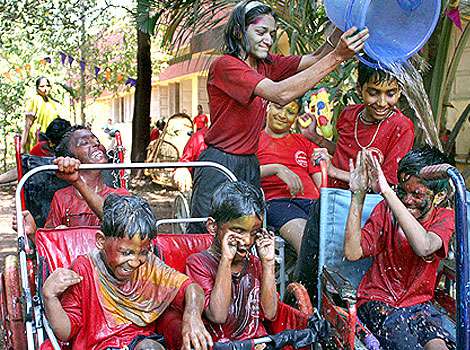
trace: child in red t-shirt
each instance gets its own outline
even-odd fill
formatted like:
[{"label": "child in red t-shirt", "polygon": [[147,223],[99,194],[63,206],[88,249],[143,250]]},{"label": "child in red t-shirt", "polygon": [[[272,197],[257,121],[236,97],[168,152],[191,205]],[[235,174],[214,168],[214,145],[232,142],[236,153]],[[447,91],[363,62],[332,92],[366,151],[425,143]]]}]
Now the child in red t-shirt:
[{"label": "child in red t-shirt", "polygon": [[127,196],[120,196],[112,194],[107,197],[104,204],[104,215],[101,230],[96,232],[96,249],[86,255],[77,258],[70,269],[57,268],[46,280],[43,289],[45,311],[52,329],[59,340],[70,342],[73,349],[106,349],[111,348],[126,349],[163,349],[163,337],[155,333],[155,323],[164,311],[171,305],[184,311],[182,325],[183,350],[206,348],[212,346],[212,341],[201,320],[204,300],[202,289],[186,276],[165,265],[151,251],[151,241],[155,234],[156,219],[147,202],[139,197]]},{"label": "child in red t-shirt", "polygon": [[366,149],[373,153],[379,161],[388,182],[393,185],[397,185],[397,169],[399,160],[412,148],[414,140],[414,125],[396,106],[401,95],[400,88],[397,80],[387,72],[369,67],[360,61],[358,69],[358,75],[357,90],[365,103],[349,106],[344,109],[338,119],[336,126],[338,137],[336,144],[324,138],[316,133],[316,126],[313,122],[308,129],[303,129],[304,135],[321,147],[326,147],[333,156],[329,172],[330,180],[329,187],[348,189],[349,173],[349,160],[351,159],[355,162],[358,152]]},{"label": "child in red t-shirt", "polygon": [[[213,337],[214,341],[243,340],[266,335],[267,333],[262,321],[276,318],[278,307],[278,299],[275,282],[275,266],[274,235],[262,227],[264,203],[261,191],[248,183],[242,181],[224,183],[215,192],[212,200],[210,217],[207,222],[207,229],[214,237],[213,245],[207,250],[190,256],[187,261],[186,273],[203,288],[205,296],[204,312],[207,328]],[[252,254],[251,249],[255,244],[259,258]]]},{"label": "child in red t-shirt", "polygon": [[[348,260],[353,261],[368,257],[373,257],[372,266],[364,276],[358,289],[358,313],[361,319],[377,337],[384,349],[446,349],[453,343],[448,333],[443,329],[441,316],[429,306],[433,298],[438,268],[441,260],[447,256],[449,242],[454,230],[454,211],[442,206],[447,196],[448,180],[425,180],[419,177],[420,171],[426,166],[444,163],[448,163],[448,158],[438,150],[429,146],[409,152],[400,162],[398,169],[399,184],[396,193],[391,187],[381,168],[379,161],[371,151],[360,152],[355,165],[350,160],[350,188],[352,195],[346,227],[344,246],[344,255]],[[380,193],[385,198],[374,209],[364,227],[361,230],[361,214],[366,193],[371,182],[374,192]]]},{"label": "child in red t-shirt", "polygon": [[261,183],[267,201],[266,206],[267,222],[269,226],[280,232],[281,236],[289,242],[298,254],[300,250],[302,237],[312,201],[319,198],[319,189],[321,185],[321,177],[320,168],[313,164],[314,149],[319,147],[301,134],[294,134],[289,131],[296,120],[300,106],[296,100],[283,107],[272,103],[268,106],[267,121],[266,127],[260,134],[257,156],[260,163]]}]

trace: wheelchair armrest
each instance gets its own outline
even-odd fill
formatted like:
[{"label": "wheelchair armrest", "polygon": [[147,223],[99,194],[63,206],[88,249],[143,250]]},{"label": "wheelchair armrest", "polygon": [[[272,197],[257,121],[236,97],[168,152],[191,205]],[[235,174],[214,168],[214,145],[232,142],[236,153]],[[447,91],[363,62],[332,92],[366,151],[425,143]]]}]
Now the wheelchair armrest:
[{"label": "wheelchair armrest", "polygon": [[324,267],[323,270],[322,276],[324,288],[326,288],[327,283],[332,287],[342,300],[347,302],[349,304],[355,304],[357,299],[357,292],[350,282],[340,274],[340,272],[335,269]]}]

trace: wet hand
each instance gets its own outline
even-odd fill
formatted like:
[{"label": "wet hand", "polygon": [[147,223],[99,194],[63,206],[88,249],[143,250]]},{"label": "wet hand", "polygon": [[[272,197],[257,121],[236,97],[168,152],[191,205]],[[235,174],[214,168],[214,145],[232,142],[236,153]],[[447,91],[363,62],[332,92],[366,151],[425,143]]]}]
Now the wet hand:
[{"label": "wet hand", "polygon": [[387,181],[380,164],[379,160],[370,152],[366,150],[365,155],[367,164],[368,174],[369,179],[372,190],[376,193],[383,193],[391,189],[391,188]]},{"label": "wet hand", "polygon": [[53,161],[58,167],[58,171],[56,172],[56,176],[61,179],[66,181],[72,184],[79,180],[79,173],[80,161],[77,159],[69,157],[59,157]]},{"label": "wet hand", "polygon": [[192,185],[192,177],[190,171],[186,168],[177,168],[174,172],[173,176],[173,180],[178,189],[182,192],[187,192],[191,191]]},{"label": "wet hand", "polygon": [[45,299],[58,297],[64,292],[71,286],[80,283],[84,278],[78,274],[74,271],[69,269],[58,268],[47,278],[44,284],[43,289],[43,294]]},{"label": "wet hand", "polygon": [[263,228],[256,236],[256,240],[255,242],[257,250],[259,257],[262,262],[270,262],[274,261],[275,257],[275,240],[274,233]]},{"label": "wet hand", "polygon": [[193,317],[185,318],[183,319],[182,330],[182,335],[183,343],[182,350],[208,350],[213,347],[213,343],[212,338],[206,329],[200,317],[196,315],[191,316]]},{"label": "wet hand", "polygon": [[233,260],[237,252],[239,242],[243,241],[242,240],[242,235],[239,234],[235,232],[229,231],[224,235],[224,236],[222,240],[222,257],[223,257],[229,260]]},{"label": "wet hand", "polygon": [[291,196],[295,196],[299,192],[303,194],[304,193],[304,189],[303,184],[299,176],[287,167],[283,165],[280,165],[276,173],[276,176],[280,179],[286,184],[291,195]]},{"label": "wet hand", "polygon": [[360,151],[357,156],[355,167],[352,159],[349,160],[350,176],[349,184],[350,190],[352,193],[359,192],[363,192],[365,193],[368,189],[369,184],[369,180],[364,152]]},{"label": "wet hand", "polygon": [[[23,212],[22,210],[23,222],[24,230],[27,236],[31,238],[34,237],[37,227],[34,219],[32,215],[28,210],[24,210]],[[12,222],[12,228],[16,231],[17,231],[18,224],[17,226],[17,220],[16,211],[13,215]]]},{"label": "wet hand", "polygon": [[335,55],[342,61],[346,60],[353,57],[356,53],[360,52],[364,47],[365,41],[368,39],[369,35],[368,29],[366,28],[358,32],[356,27],[352,27],[342,35],[339,42],[334,50]]}]

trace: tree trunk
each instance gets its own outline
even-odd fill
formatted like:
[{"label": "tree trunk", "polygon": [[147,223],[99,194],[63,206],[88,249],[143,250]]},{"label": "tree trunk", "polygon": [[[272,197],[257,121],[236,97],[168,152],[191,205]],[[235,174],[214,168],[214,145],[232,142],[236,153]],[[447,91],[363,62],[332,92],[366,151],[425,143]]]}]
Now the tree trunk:
[{"label": "tree trunk", "polygon": [[137,45],[137,79],[135,92],[134,109],[132,128],[132,145],[131,160],[134,162],[141,162],[145,161],[146,155],[146,148],[150,140],[150,112],[151,90],[151,82],[152,72],[150,47],[151,49],[151,43],[149,34],[144,33],[138,30]]}]

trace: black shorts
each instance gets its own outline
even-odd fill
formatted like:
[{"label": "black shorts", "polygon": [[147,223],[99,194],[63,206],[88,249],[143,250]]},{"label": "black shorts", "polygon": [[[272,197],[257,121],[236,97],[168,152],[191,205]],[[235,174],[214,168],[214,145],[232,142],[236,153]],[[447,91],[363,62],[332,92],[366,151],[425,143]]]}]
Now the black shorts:
[{"label": "black shorts", "polygon": [[278,230],[284,225],[291,220],[300,218],[307,220],[308,216],[313,200],[305,199],[286,198],[284,199],[274,199],[267,201],[266,205],[267,215],[267,223],[273,230]]},{"label": "black shorts", "polygon": [[[204,167],[202,168],[194,168],[193,183],[193,187],[191,199],[191,217],[196,218],[204,218],[209,216],[211,200],[214,193],[219,186],[224,182],[229,181],[228,177],[218,170],[212,167]],[[260,186],[260,175],[259,164],[256,155],[238,155],[230,154],[216,148],[210,146],[201,153],[198,160],[203,161],[212,161],[226,167],[231,170],[238,180],[243,180],[259,188]],[[203,233],[207,232],[204,224],[196,223],[188,226],[187,233]]]},{"label": "black shorts", "polygon": [[358,315],[360,319],[378,339],[383,350],[407,350],[422,349],[426,343],[433,339],[440,339],[444,340],[450,349],[455,349],[455,343],[451,336],[443,327],[443,315],[428,303],[419,304],[408,307],[396,308],[379,301],[370,301],[360,306],[358,310]]}]

